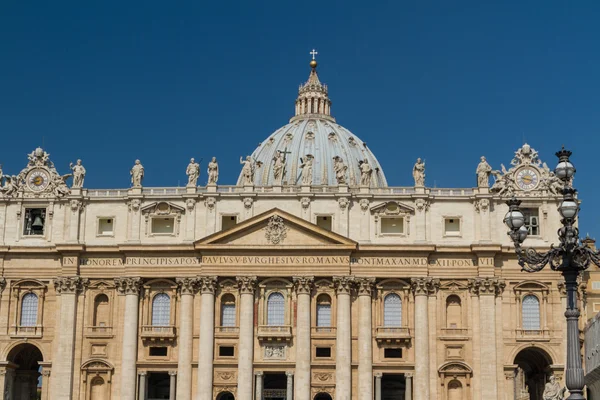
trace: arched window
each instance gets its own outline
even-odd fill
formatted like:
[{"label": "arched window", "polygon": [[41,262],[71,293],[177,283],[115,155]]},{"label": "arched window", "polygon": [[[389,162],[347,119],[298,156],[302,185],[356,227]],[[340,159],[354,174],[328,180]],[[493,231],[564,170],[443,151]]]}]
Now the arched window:
[{"label": "arched window", "polygon": [[536,296],[532,295],[528,295],[523,298],[522,305],[522,321],[524,330],[540,330],[540,307],[539,300]]},{"label": "arched window", "polygon": [[318,295],[317,302],[316,314],[317,320],[317,327],[331,327],[331,297],[325,294]]},{"label": "arched window", "polygon": [[226,327],[232,327],[236,326],[236,310],[235,299],[233,295],[229,294],[224,294],[221,299],[221,326]]},{"label": "arched window", "polygon": [[281,326],[285,324],[285,300],[283,294],[275,292],[268,296],[267,305],[267,325],[274,326]]},{"label": "arched window", "polygon": [[402,324],[402,303],[401,299],[399,295],[394,293],[390,293],[385,297],[384,302],[384,326],[389,327],[400,327]]},{"label": "arched window", "polygon": [[20,325],[26,327],[31,327],[37,325],[38,306],[38,296],[33,293],[27,293],[22,297],[21,312]]},{"label": "arched window", "polygon": [[170,326],[170,297],[164,293],[160,293],[153,297],[152,306],[152,326]]},{"label": "arched window", "polygon": [[461,305],[461,298],[455,295],[449,295],[446,300],[446,322],[447,328],[452,329],[460,328],[462,320]]},{"label": "arched window", "polygon": [[95,297],[94,301],[94,305],[93,326],[98,327],[104,327],[109,325],[109,300],[107,294],[100,294]]}]

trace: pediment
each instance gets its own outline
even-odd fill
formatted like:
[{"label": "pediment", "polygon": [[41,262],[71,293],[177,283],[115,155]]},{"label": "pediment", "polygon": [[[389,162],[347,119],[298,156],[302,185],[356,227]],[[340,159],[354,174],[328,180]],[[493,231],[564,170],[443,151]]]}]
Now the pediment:
[{"label": "pediment", "polygon": [[398,215],[414,214],[414,208],[412,207],[396,201],[387,201],[372,207],[370,210],[372,214],[385,215],[393,216]]},{"label": "pediment", "polygon": [[352,249],[356,248],[357,243],[350,239],[322,228],[305,220],[276,208],[275,208],[242,222],[227,230],[218,232],[201,239],[194,244],[197,249],[213,249],[225,247],[262,248],[275,248],[331,247]]}]

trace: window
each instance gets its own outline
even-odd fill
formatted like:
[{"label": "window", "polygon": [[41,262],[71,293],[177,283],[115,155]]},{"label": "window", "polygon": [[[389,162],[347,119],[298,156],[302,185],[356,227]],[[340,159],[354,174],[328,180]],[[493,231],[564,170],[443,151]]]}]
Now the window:
[{"label": "window", "polygon": [[460,236],[460,218],[454,217],[452,218],[445,218],[444,221],[444,231],[446,236]]},{"label": "window", "polygon": [[23,233],[28,236],[33,235],[43,235],[45,231],[45,226],[46,210],[41,208],[29,208],[25,210],[24,232]]},{"label": "window", "polygon": [[152,219],[152,234],[174,234],[174,228],[175,218],[168,218],[156,217]]},{"label": "window", "polygon": [[226,230],[231,228],[235,225],[237,224],[237,216],[233,215],[225,215],[227,216],[222,216],[221,221],[221,228],[222,230]]},{"label": "window", "polygon": [[386,217],[381,219],[381,234],[404,234],[404,219],[400,217]]},{"label": "window", "polygon": [[455,295],[447,296],[446,303],[446,324],[447,328],[452,329],[460,328],[462,319],[461,312],[461,301],[459,297]]},{"label": "window", "polygon": [[158,356],[165,357],[167,356],[168,348],[166,347],[150,347],[149,350],[149,355],[152,356]]},{"label": "window", "polygon": [[332,229],[332,217],[330,216],[317,216],[316,221],[316,225],[324,229],[331,231]]},{"label": "window", "polygon": [[600,281],[593,281],[592,284],[592,289],[595,290],[600,290]]},{"label": "window", "polygon": [[522,212],[525,218],[525,225],[528,229],[529,235],[534,236],[540,236],[539,211],[537,208],[522,208]]},{"label": "window", "polygon": [[221,299],[221,326],[226,327],[232,327],[236,326],[236,309],[235,300],[234,296],[230,294],[225,294]]},{"label": "window", "polygon": [[316,318],[317,316],[317,327],[331,327],[331,299],[327,294],[322,294],[318,296],[317,301]]},{"label": "window", "polygon": [[401,299],[399,295],[394,293],[390,293],[385,297],[384,302],[384,327],[400,327],[402,319],[402,303]]},{"label": "window", "polygon": [[384,351],[384,357],[387,358],[402,358],[402,349],[398,348],[385,348]]},{"label": "window", "polygon": [[37,325],[38,303],[38,296],[33,293],[28,293],[23,296],[22,300],[21,309],[21,314],[20,325],[24,327],[32,327]]},{"label": "window", "polygon": [[107,294],[100,294],[95,297],[94,304],[94,313],[93,326],[98,327],[104,327],[108,326],[109,310],[109,300]]},{"label": "window", "polygon": [[233,357],[234,355],[234,347],[232,346],[219,346],[219,356],[222,357]]},{"label": "window", "polygon": [[160,293],[153,297],[152,306],[152,326],[170,326],[170,297],[166,294]]},{"label": "window", "polygon": [[99,219],[98,220],[98,228],[97,235],[100,236],[112,236],[114,233],[114,219],[112,218],[101,218]]},{"label": "window", "polygon": [[536,296],[532,295],[528,295],[523,298],[522,308],[523,330],[540,330],[540,307],[539,300]]},{"label": "window", "polygon": [[267,325],[272,326],[280,326],[284,325],[285,317],[285,300],[283,294],[276,292],[269,295],[267,302]]},{"label": "window", "polygon": [[316,347],[316,352],[315,356],[318,358],[331,358],[331,347]]}]

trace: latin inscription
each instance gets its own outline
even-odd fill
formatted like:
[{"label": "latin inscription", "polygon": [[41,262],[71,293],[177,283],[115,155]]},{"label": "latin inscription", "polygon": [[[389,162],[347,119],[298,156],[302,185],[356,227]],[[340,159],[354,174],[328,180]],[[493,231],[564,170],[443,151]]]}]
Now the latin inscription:
[{"label": "latin inscription", "polygon": [[129,257],[125,258],[82,258],[81,261],[82,266],[147,266],[193,265],[198,265],[201,263],[201,259],[197,257]]},{"label": "latin inscription", "polygon": [[344,256],[204,256],[202,260],[203,264],[213,265],[218,264],[253,265],[310,265],[323,264],[327,265],[338,264],[349,264],[350,260],[350,257]]},{"label": "latin inscription", "polygon": [[354,257],[350,260],[352,265],[370,266],[427,266],[427,259],[423,257],[424,258],[410,257]]}]

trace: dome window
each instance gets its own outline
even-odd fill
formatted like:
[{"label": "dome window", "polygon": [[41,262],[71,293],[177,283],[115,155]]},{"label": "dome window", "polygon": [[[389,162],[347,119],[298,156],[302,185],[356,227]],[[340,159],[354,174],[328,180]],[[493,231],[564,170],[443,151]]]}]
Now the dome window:
[{"label": "dome window", "polygon": [[305,138],[307,140],[313,140],[315,136],[315,134],[311,131],[310,131],[306,133]]},{"label": "dome window", "polygon": [[348,140],[349,145],[354,147],[358,145],[357,144],[356,140],[352,137],[351,136]]},{"label": "dome window", "polygon": [[328,139],[333,142],[338,140],[337,139],[336,134],[334,132],[331,132],[330,134],[329,132]]}]

